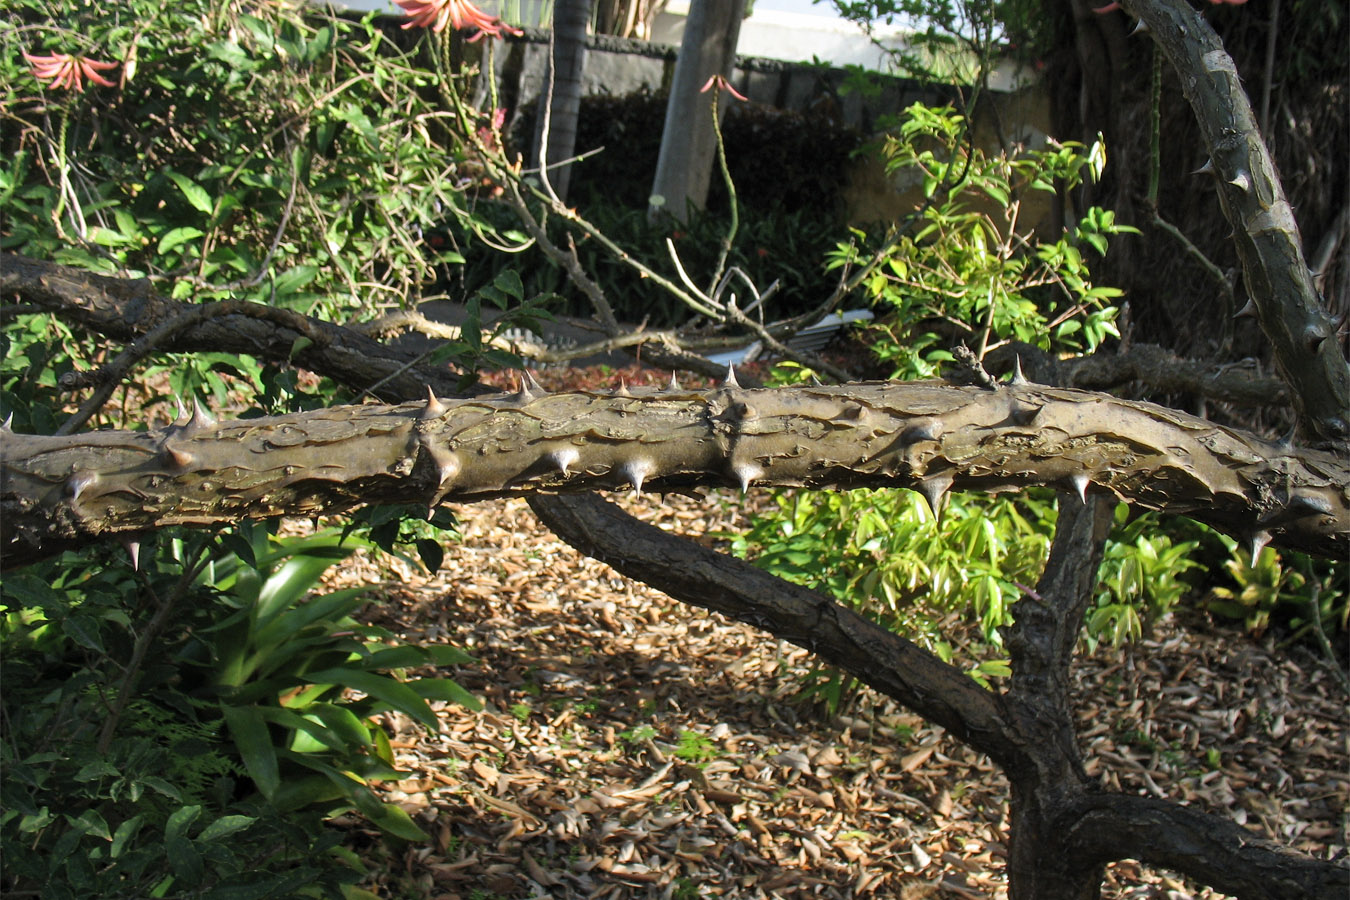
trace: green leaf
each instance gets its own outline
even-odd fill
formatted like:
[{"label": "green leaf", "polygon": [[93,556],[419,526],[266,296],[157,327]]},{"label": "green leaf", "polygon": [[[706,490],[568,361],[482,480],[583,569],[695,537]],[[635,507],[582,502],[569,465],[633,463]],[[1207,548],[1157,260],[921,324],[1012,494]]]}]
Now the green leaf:
[{"label": "green leaf", "polygon": [[259,714],[269,721],[295,732],[296,736],[292,740],[293,748],[298,752],[317,752],[326,748],[342,753],[348,752],[352,749],[345,743],[340,735],[327,728],[323,723],[288,709],[271,707],[257,707]]},{"label": "green leaf", "polygon": [[321,623],[328,629],[338,626],[351,612],[362,604],[369,589],[362,587],[345,589],[314,598],[285,610],[283,614],[277,615],[265,626],[257,629],[253,639],[255,646],[261,648],[284,645],[303,629],[316,623]]},{"label": "green leaf", "polygon": [[372,816],[372,822],[383,831],[395,837],[410,841],[425,841],[429,839],[428,835],[414,823],[406,811],[394,804],[383,804],[383,812],[378,816]]},{"label": "green leaf", "polygon": [[199,185],[195,181],[180,173],[170,171],[167,176],[174,181],[188,201],[195,209],[208,215],[213,212],[213,205],[209,194]]},{"label": "green leaf", "polygon": [[165,830],[166,840],[186,836],[188,828],[200,815],[203,808],[199,805],[186,805],[172,813],[166,823]]},{"label": "green leaf", "polygon": [[259,595],[257,609],[255,613],[257,626],[263,626],[298,603],[317,586],[322,575],[333,565],[350,554],[355,547],[333,548],[323,551],[316,547],[286,561],[263,585]]},{"label": "green leaf", "polygon": [[106,821],[98,811],[93,809],[86,809],[73,823],[87,833],[108,841],[114,839]]},{"label": "green leaf", "polygon": [[330,803],[346,796],[347,791],[338,787],[328,778],[322,775],[308,775],[300,777],[289,776],[271,799],[273,805],[282,812],[300,809],[322,803]]},{"label": "green leaf", "polygon": [[379,671],[412,667],[426,664],[430,658],[429,654],[422,648],[409,645],[383,648],[357,661],[364,668],[371,671]]},{"label": "green leaf", "polygon": [[256,707],[233,707],[222,703],[220,708],[244,763],[246,769],[264,797],[271,799],[276,792],[280,782],[276,752],[265,721]]},{"label": "green leaf", "polygon": [[62,630],[65,635],[82,646],[100,653],[105,653],[97,620],[88,615],[76,614],[67,619],[62,625]]},{"label": "green leaf", "polygon": [[161,237],[158,247],[158,252],[162,254],[167,252],[190,240],[203,236],[204,232],[194,227],[186,226],[172,229]]},{"label": "green leaf", "polygon": [[438,644],[425,648],[435,666],[442,666],[461,665],[475,663],[477,659],[459,648],[448,645],[442,645]]},{"label": "green leaf", "polygon": [[196,840],[203,841],[209,841],[219,839],[247,828],[257,821],[256,817],[241,815],[226,815],[217,819],[201,831]]},{"label": "green leaf", "polygon": [[120,774],[118,769],[106,760],[99,759],[82,766],[75,776],[75,781],[84,782],[94,781],[104,777],[116,777]]},{"label": "green leaf", "polygon": [[300,265],[291,268],[277,276],[273,286],[276,294],[281,295],[297,293],[312,282],[319,273],[319,267],[312,265]]},{"label": "green leaf", "polygon": [[474,711],[482,710],[482,702],[475,696],[451,679],[445,678],[424,678],[410,683],[409,687],[421,696],[427,699],[442,700],[455,703]]},{"label": "green leaf", "polygon": [[193,888],[201,884],[205,869],[201,853],[190,840],[183,837],[171,837],[165,839],[165,846],[170,867],[178,880],[185,887]]},{"label": "green leaf", "polygon": [[373,747],[369,729],[350,709],[331,703],[314,703],[306,709],[306,714],[316,717],[352,747]]},{"label": "green leaf", "polygon": [[429,574],[434,575],[441,567],[445,553],[444,549],[438,541],[429,538],[417,539],[415,544],[421,559]]},{"label": "green leaf", "polygon": [[121,823],[114,833],[110,852],[111,858],[117,858],[123,853],[129,843],[133,841],[145,821],[144,814],[138,814]]},{"label": "green leaf", "polygon": [[171,784],[161,777],[155,776],[143,776],[138,779],[137,783],[153,789],[164,796],[178,802],[182,802],[182,797],[179,791]]},{"label": "green leaf", "polygon": [[424,699],[407,685],[386,677],[355,669],[343,667],[335,667],[305,674],[302,679],[315,684],[337,684],[360,691],[417,720],[433,731],[439,729],[439,721]]},{"label": "green leaf", "polygon": [[512,268],[500,272],[494,277],[493,285],[500,291],[519,301],[523,301],[524,293],[524,288],[518,272]]}]

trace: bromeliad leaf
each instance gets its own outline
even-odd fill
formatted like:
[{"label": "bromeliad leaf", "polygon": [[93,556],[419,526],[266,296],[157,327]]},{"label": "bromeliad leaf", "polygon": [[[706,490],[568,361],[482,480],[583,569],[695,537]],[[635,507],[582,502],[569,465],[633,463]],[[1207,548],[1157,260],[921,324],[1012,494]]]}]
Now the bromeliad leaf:
[{"label": "bromeliad leaf", "polygon": [[317,684],[335,684],[358,690],[388,706],[413,718],[435,733],[439,727],[439,720],[423,698],[408,685],[387,677],[356,669],[343,667],[335,667],[302,675],[305,681]]},{"label": "bromeliad leaf", "polygon": [[280,785],[279,768],[276,752],[263,715],[257,707],[237,707],[221,704],[221,711],[247,770],[264,797],[271,799]]}]

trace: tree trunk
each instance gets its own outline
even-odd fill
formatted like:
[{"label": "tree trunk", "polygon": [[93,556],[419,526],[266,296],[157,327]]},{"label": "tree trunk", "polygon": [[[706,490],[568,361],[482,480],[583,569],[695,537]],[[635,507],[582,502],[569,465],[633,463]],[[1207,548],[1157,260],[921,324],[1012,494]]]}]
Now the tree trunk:
[{"label": "tree trunk", "polygon": [[729,79],[733,70],[740,25],[746,8],[746,0],[692,0],[676,65],[666,112],[649,216],[657,218],[665,214],[683,222],[690,207],[702,209],[706,203],[716,145],[711,109],[713,99],[700,91],[717,74]]},{"label": "tree trunk", "polygon": [[534,139],[534,161],[560,201],[566,201],[573,164],[566,162],[574,156],[587,47],[587,31],[591,14],[591,0],[557,0],[554,7],[548,80],[545,91],[541,94]]},{"label": "tree trunk", "polygon": [[1093,596],[1104,543],[1111,524],[1111,505],[1095,496],[1084,501],[1062,494],[1054,541],[1046,568],[1035,589],[1017,602],[1006,638],[1012,671],[1008,694],[1016,701],[1013,728],[1028,748],[1026,767],[1010,768],[1010,836],[1008,861],[1010,900],[1097,900],[1104,872],[1103,860],[1079,847],[1075,852],[1065,845],[1065,821],[1071,821],[1082,795],[1094,787],[1084,770],[1076,739],[1070,692],[1070,665],[1086,609]]}]

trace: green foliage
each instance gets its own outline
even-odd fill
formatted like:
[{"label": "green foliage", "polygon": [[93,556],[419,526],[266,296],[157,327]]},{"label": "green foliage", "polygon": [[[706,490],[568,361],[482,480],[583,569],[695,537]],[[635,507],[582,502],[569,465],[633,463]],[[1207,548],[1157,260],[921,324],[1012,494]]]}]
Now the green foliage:
[{"label": "green foliage", "polygon": [[673,753],[679,759],[698,764],[708,762],[718,755],[716,744],[707,736],[691,730],[682,730],[677,744]]},{"label": "green foliage", "polygon": [[[155,288],[183,300],[247,299],[334,319],[351,319],[414,303],[463,260],[456,235],[490,236],[492,227],[473,210],[476,164],[456,130],[443,125],[442,93],[459,89],[417,66],[414,52],[400,50],[367,16],[360,20],[309,4],[147,0],[118,4],[75,4],[58,0],[17,0],[5,8],[0,36],[0,248],[103,273],[147,277]],[[95,365],[97,351],[39,315],[6,327],[4,405],[20,427],[48,433],[63,399],[44,381]],[[258,396],[270,412],[316,405],[290,373],[245,356],[211,353],[152,362],[142,378],[175,394],[225,399]],[[57,90],[38,81],[24,54],[65,53],[117,63],[110,86],[87,84],[84,91]],[[471,326],[462,341],[442,345],[431,362],[474,368],[517,364],[515,357],[489,348]],[[471,296],[470,325],[478,324],[478,303],[531,307],[515,272],[501,267]],[[160,398],[136,397],[137,409]]]},{"label": "green foliage", "polygon": [[619,738],[631,748],[635,748],[654,738],[657,733],[654,727],[647,725],[641,725],[624,731],[619,734]]},{"label": "green foliage", "polygon": [[[202,632],[201,644],[188,644],[185,658],[201,667],[204,693],[219,698],[219,707],[250,776],[263,796],[282,810],[335,802],[355,806],[390,834],[415,840],[421,833],[397,806],[378,803],[366,784],[394,774],[387,739],[371,717],[385,710],[396,710],[433,731],[439,726],[427,699],[458,702],[477,708],[479,702],[448,678],[405,681],[383,673],[427,665],[446,666],[471,660],[455,647],[392,646],[393,635],[378,627],[358,624],[350,615],[364,602],[362,589],[346,589],[304,601],[325,571],[355,550],[359,543],[330,532],[279,542],[262,528],[246,525],[224,542],[234,552],[211,563],[202,577],[220,592],[220,603],[228,613]],[[366,695],[356,702],[343,695],[348,688]]]},{"label": "green foliage", "polygon": [[[104,272],[125,271],[172,279],[175,297],[243,297],[311,312],[407,303],[434,275],[434,265],[457,260],[452,250],[429,257],[419,233],[445,217],[444,208],[458,206],[455,149],[439,146],[427,123],[437,110],[417,89],[432,82],[372,24],[274,0],[262,3],[144,0],[120,4],[74,4],[40,0],[9,3],[0,51],[6,110],[0,183],[7,196],[4,248]],[[71,93],[42,88],[19,53],[69,52],[121,63],[112,86]]]},{"label": "green foliage", "polygon": [[[908,110],[897,131],[886,138],[881,150],[888,172],[920,193],[924,201],[916,223],[883,249],[882,261],[863,286],[873,302],[888,310],[876,350],[898,378],[931,377],[950,356],[947,347],[962,341],[982,355],[1013,339],[1056,352],[1092,351],[1116,331],[1113,323],[1117,310],[1109,302],[1120,295],[1119,289],[1092,285],[1087,252],[1106,253],[1109,235],[1135,230],[1115,223],[1112,213],[1092,207],[1056,240],[1038,238],[1022,217],[1025,198],[1038,193],[1051,197],[1099,175],[1106,158],[1100,144],[1087,148],[1071,143],[1017,155],[991,155],[964,145],[965,120],[950,109],[930,109],[917,104]],[[865,233],[859,231],[853,244],[841,245],[832,257],[832,269],[861,264],[870,254]]]},{"label": "green foliage", "polygon": [[1265,547],[1254,558],[1237,550],[1236,542],[1224,538],[1228,554],[1222,569],[1231,582],[1212,587],[1206,600],[1206,607],[1217,616],[1241,621],[1252,634],[1261,635],[1275,622],[1287,626],[1293,640],[1310,636],[1321,642],[1329,635],[1344,634],[1350,625],[1350,569],[1344,561],[1315,560],[1302,554],[1290,554],[1287,560],[1275,548]]},{"label": "green foliage", "polygon": [[945,614],[973,609],[989,642],[999,643],[998,628],[1008,623],[1010,606],[1020,594],[1017,583],[1034,583],[1048,553],[1048,533],[1054,517],[1053,506],[1033,493],[1017,499],[952,496],[939,523],[918,493],[898,490],[784,493],[776,498],[778,513],[754,518],[748,531],[733,540],[733,551],[788,580],[825,591],[875,619],[905,631],[932,631]]},{"label": "green foliage", "polygon": [[1089,640],[1107,639],[1115,646],[1140,638],[1152,624],[1174,609],[1193,586],[1181,577],[1182,573],[1202,566],[1193,557],[1200,544],[1194,540],[1175,542],[1160,525],[1160,516],[1148,512],[1131,520],[1128,506],[1120,503],[1115,510],[1115,524],[1108,540],[1099,573],[1094,608],[1089,611],[1086,623]]},{"label": "green foliage", "polygon": [[330,533],[280,540],[256,525],[217,540],[200,535],[160,541],[158,552],[143,555],[144,570],[133,574],[102,548],[5,574],[0,619],[0,677],[5,685],[0,753],[6,775],[0,787],[0,852],[5,856],[5,891],[41,888],[50,897],[341,897],[343,885],[358,875],[335,856],[339,835],[322,827],[324,817],[355,808],[390,835],[415,840],[422,834],[401,809],[380,802],[367,785],[395,773],[387,737],[374,717],[392,709],[434,728],[429,699],[477,704],[463,689],[446,679],[405,679],[408,667],[464,663],[469,657],[450,647],[400,647],[385,630],[358,624],[351,615],[365,601],[360,590],[315,594],[321,575],[360,545]]},{"label": "green foliage", "polygon": [[[776,497],[777,510],[753,516],[746,532],[732,537],[733,552],[787,580],[825,592],[868,617],[927,645],[946,661],[953,661],[953,649],[938,636],[949,617],[973,614],[992,650],[1002,643],[998,628],[1011,623],[1011,607],[1021,594],[1020,584],[1035,584],[1046,559],[1055,516],[1054,505],[1039,492],[1029,492],[1016,499],[950,496],[939,523],[918,493],[897,490],[841,492],[785,492]],[[805,692],[835,709],[851,691],[854,682],[834,669],[817,669],[806,676]],[[980,681],[1008,674],[1005,660],[980,658],[967,668]]]},{"label": "green foliage", "polygon": [[[1116,225],[1110,212],[1092,208],[1055,240],[1036,236],[1023,216],[1026,199],[1039,193],[1051,197],[1099,175],[1105,160],[1102,147],[1067,144],[1018,155],[989,155],[966,144],[966,121],[952,110],[914,105],[882,144],[881,153],[890,175],[916,192],[923,202],[914,220],[892,235],[862,288],[887,314],[875,331],[874,351],[901,379],[936,375],[953,343],[967,343],[980,356],[1014,339],[1058,353],[1093,350],[1114,330],[1116,290],[1091,284],[1087,255],[1106,253],[1109,236],[1131,230]],[[735,550],[780,576],[821,589],[878,621],[926,641],[943,659],[953,659],[952,647],[936,638],[943,617],[973,613],[986,643],[996,647],[1023,584],[1035,584],[1044,565],[1055,518],[1054,505],[1041,493],[1028,492],[1019,498],[950,498],[941,523],[914,493],[894,491],[782,495],[776,512],[756,518],[749,531],[734,541]],[[1170,610],[1187,587],[1179,578],[1195,545],[1144,536],[1142,522],[1132,534],[1121,533],[1108,551],[1102,595],[1091,622],[1092,634],[1110,632],[1116,641],[1139,634],[1144,623]],[[850,682],[834,670],[810,673],[810,690],[834,706],[845,695]],[[832,268],[863,266],[869,258],[868,235],[858,230],[854,244],[840,246],[831,259]],[[1006,660],[985,658],[969,666],[972,676],[983,682],[1008,674]]]},{"label": "green foliage", "polygon": [[841,15],[867,28],[879,23],[904,25],[910,30],[903,47],[889,51],[891,66],[898,72],[920,80],[964,84],[979,84],[993,54],[1015,57],[1027,63],[1038,59],[1052,48],[1056,5],[1039,0],[832,0]]}]

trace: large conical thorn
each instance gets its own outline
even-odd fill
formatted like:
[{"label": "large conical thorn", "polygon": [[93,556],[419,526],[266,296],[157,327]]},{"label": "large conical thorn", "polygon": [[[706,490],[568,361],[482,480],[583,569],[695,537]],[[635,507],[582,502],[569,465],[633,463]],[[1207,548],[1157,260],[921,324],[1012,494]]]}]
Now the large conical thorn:
[{"label": "large conical thorn", "polygon": [[1070,477],[1070,482],[1073,489],[1083,504],[1086,504],[1086,496],[1087,490],[1091,482],[1088,476],[1078,473]]},{"label": "large conical thorn", "polygon": [[140,541],[130,537],[123,537],[122,542],[130,557],[133,571],[140,571],[140,558],[141,546]]},{"label": "large conical thorn", "polygon": [[936,522],[941,525],[944,500],[953,482],[953,477],[948,473],[941,473],[924,479],[920,482],[919,491],[926,500]]},{"label": "large conical thorn", "polygon": [[551,452],[548,457],[550,461],[559,471],[563,477],[567,477],[571,466],[578,462],[579,458],[579,453],[577,449],[573,447],[565,447]]},{"label": "large conical thorn", "polygon": [[1259,530],[1250,534],[1249,541],[1249,548],[1251,555],[1251,566],[1256,567],[1260,555],[1263,549],[1271,542],[1272,538],[1271,534],[1267,531],[1263,530]]},{"label": "large conical thorn", "polygon": [[194,395],[193,402],[193,409],[191,417],[184,429],[186,434],[194,434],[203,430],[217,425],[216,419],[202,405]]},{"label": "large conical thorn", "polygon": [[439,418],[444,415],[447,410],[446,406],[436,397],[434,391],[429,384],[427,387],[427,401],[419,417],[424,420]]},{"label": "large conical thorn", "polygon": [[746,462],[740,462],[733,465],[732,469],[739,483],[741,494],[746,494],[752,482],[764,474],[763,469],[754,463]]},{"label": "large conical thorn", "polygon": [[634,497],[641,497],[643,483],[653,470],[651,462],[647,460],[638,458],[624,463],[620,471],[632,486]]}]

